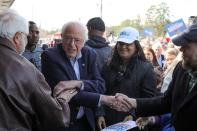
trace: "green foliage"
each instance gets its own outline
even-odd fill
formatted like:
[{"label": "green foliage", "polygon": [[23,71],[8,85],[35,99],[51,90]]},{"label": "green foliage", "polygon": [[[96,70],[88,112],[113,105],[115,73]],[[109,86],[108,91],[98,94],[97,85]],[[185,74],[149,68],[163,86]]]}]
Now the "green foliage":
[{"label": "green foliage", "polygon": [[156,31],[156,35],[159,36],[164,36],[166,32],[165,31],[165,25],[169,23],[170,23],[170,11],[168,5],[165,3],[163,2],[158,5],[159,6],[153,5],[147,10],[146,17],[145,25],[143,26],[150,27],[151,27],[155,29]]},{"label": "green foliage", "polygon": [[118,35],[118,34],[122,28],[130,26],[135,28],[139,30],[139,31],[143,29],[142,25],[141,24],[141,19],[139,15],[136,19],[131,19],[133,20],[127,19],[122,22],[121,23],[120,25],[116,26],[112,26],[107,28],[107,34],[110,34],[112,32],[115,34],[113,35]]},{"label": "green foliage", "polygon": [[169,23],[170,23],[170,13],[169,6],[165,3],[163,2],[158,5],[153,5],[147,10],[146,14],[146,18],[145,23],[142,23],[141,17],[139,16],[138,15],[136,19],[127,19],[121,22],[121,24],[116,26],[112,26],[107,28],[107,34],[109,34],[111,32],[113,32],[116,36],[120,30],[124,27],[131,26],[139,30],[139,32],[142,32],[144,28],[144,27],[148,27],[154,29],[156,37],[160,36],[164,36],[166,34],[165,29],[165,25]]}]

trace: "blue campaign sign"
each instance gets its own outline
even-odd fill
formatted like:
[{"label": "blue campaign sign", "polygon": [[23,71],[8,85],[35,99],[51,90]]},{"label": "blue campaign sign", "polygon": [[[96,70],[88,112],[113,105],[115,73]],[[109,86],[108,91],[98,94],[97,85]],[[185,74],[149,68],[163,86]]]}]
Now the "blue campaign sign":
[{"label": "blue campaign sign", "polygon": [[154,30],[150,28],[144,28],[144,32],[143,30],[145,38],[146,37],[155,35],[154,34]]},{"label": "blue campaign sign", "polygon": [[184,31],[185,29],[186,31],[186,26],[183,20],[184,19],[180,19],[176,21],[166,25],[165,27],[170,37],[171,37],[180,33]]}]

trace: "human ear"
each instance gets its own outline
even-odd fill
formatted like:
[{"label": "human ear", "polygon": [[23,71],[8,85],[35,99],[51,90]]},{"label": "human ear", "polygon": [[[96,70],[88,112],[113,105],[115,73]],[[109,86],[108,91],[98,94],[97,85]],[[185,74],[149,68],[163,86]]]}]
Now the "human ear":
[{"label": "human ear", "polygon": [[18,31],[14,36],[13,38],[14,46],[17,48],[20,43],[21,37],[21,35]]}]

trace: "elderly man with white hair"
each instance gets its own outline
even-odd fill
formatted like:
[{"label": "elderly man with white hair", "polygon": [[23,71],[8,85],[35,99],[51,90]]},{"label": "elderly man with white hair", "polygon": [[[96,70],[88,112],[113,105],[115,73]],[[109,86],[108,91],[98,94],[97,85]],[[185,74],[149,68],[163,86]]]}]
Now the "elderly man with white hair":
[{"label": "elderly man with white hair", "polygon": [[[71,98],[77,93],[75,92],[70,92],[75,88],[79,87],[71,85],[64,81],[59,81],[54,87],[54,94],[53,94],[56,98],[52,97],[51,90],[44,77],[36,67],[20,54],[24,53],[23,52],[27,43],[28,25],[27,21],[21,16],[14,11],[10,10],[3,12],[0,16],[0,57],[1,55],[0,64],[0,118],[0,130],[10,130],[25,131],[29,130],[56,131],[66,130],[69,125],[70,115],[70,109],[68,103]],[[103,96],[100,100],[100,104],[109,104],[115,101],[115,96]],[[69,39],[65,37],[66,42],[75,40],[75,43],[78,43],[78,39]],[[68,49],[70,56],[74,55],[72,49]],[[66,90],[70,91],[69,93],[65,94]],[[106,98],[111,98],[110,101]],[[60,90],[64,88],[64,91]]]},{"label": "elderly man with white hair", "polygon": [[[73,97],[69,103],[71,111],[71,121],[69,126],[68,131],[95,131],[95,120],[93,110],[102,104],[113,105],[110,107],[121,107],[125,109],[123,103],[116,104],[117,100],[114,96],[108,96],[102,95],[105,91],[105,83],[100,74],[97,63],[97,59],[96,52],[88,47],[84,46],[87,35],[86,33],[87,31],[85,26],[78,22],[68,22],[63,26],[62,31],[62,43],[57,45],[57,48],[52,48],[47,50],[43,52],[42,57],[42,71],[47,81],[51,87],[53,89],[59,81],[64,81],[72,87],[80,87],[77,94]],[[66,88],[62,88],[63,91]]]},{"label": "elderly man with white hair", "polygon": [[163,54],[162,53],[162,46],[160,42],[159,43],[155,43],[152,48],[153,48],[154,52],[155,52],[158,63],[161,68],[163,68],[165,63],[165,58]]},{"label": "elderly man with white hair", "polygon": [[[21,55],[25,49],[27,43],[28,25],[27,21],[21,16],[12,10],[8,10],[0,15],[0,57],[1,55],[0,64],[0,118],[0,130],[16,130],[20,131],[33,130],[39,131],[40,130],[45,130],[49,131],[54,130],[64,130],[68,124],[69,117],[69,112],[65,113],[64,114],[63,109],[68,109],[68,103],[58,103],[59,99],[65,99],[60,97],[56,99],[51,96],[51,91],[42,74],[25,58]],[[64,82],[60,82],[57,86],[64,87]]]}]

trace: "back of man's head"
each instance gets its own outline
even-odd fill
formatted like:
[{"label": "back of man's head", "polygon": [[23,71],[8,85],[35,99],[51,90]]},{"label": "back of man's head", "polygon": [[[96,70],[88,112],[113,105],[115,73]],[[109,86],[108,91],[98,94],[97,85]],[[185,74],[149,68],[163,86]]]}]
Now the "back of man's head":
[{"label": "back of man's head", "polygon": [[97,30],[103,32],[105,32],[105,24],[103,20],[99,17],[93,17],[95,18],[91,18],[87,23],[87,26],[88,30]]},{"label": "back of man's head", "polygon": [[33,25],[35,25],[37,24],[33,21],[29,21],[28,24],[29,22],[29,27]]},{"label": "back of man's head", "polygon": [[4,38],[11,39],[14,37],[17,32],[22,32],[26,34],[30,33],[29,32],[28,26],[28,22],[21,16],[15,11],[13,10],[7,9],[9,10],[7,10],[1,14],[0,15],[0,36]]}]

